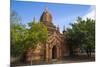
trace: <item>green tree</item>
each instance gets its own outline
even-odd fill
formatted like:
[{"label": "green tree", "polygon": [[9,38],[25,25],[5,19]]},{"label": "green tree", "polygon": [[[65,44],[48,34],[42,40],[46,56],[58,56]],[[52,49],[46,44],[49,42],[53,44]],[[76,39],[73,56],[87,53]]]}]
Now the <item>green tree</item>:
[{"label": "green tree", "polygon": [[43,43],[41,44],[46,43],[48,36],[48,34],[46,26],[41,22],[36,22],[34,18],[34,21],[27,24],[29,25],[28,28],[29,26],[28,31],[28,33],[26,37],[26,44],[28,44],[27,47],[28,47],[32,46],[30,47],[35,48],[36,47],[38,43]]},{"label": "green tree", "polygon": [[11,24],[10,33],[11,31],[11,56],[19,56],[19,54],[22,54],[24,50],[23,47],[24,49],[23,42],[25,39],[24,40],[26,29],[24,25],[20,23],[20,21],[19,17],[16,12],[12,11],[10,16]]},{"label": "green tree", "polygon": [[33,21],[29,23],[28,22],[28,27],[24,26],[26,25],[21,24],[19,17],[16,12],[11,12],[10,18],[11,22],[11,30],[10,28],[11,36],[11,56],[15,57],[19,57],[17,56],[23,57],[24,60],[25,58],[24,59],[24,54],[28,49],[32,48],[30,49],[35,49],[36,48],[38,43],[41,43],[41,45],[46,43],[48,36],[48,34],[46,26],[42,24],[44,23],[40,22],[36,22],[34,18],[34,21]]},{"label": "green tree", "polygon": [[[28,52],[30,52],[30,58],[32,58],[32,54],[30,51],[32,51],[36,48],[38,44],[43,45],[41,44],[46,44],[47,38],[48,38],[48,34],[46,26],[42,24],[44,23],[40,22],[36,22],[34,18],[34,21],[27,24],[29,25],[28,28],[28,35],[27,33],[25,40],[26,38],[25,43],[25,47],[28,51],[29,50]],[[31,65],[32,63],[32,59],[30,61]],[[27,51],[26,52],[25,54],[27,54]],[[28,58],[28,57],[27,56],[27,58]]]},{"label": "green tree", "polygon": [[69,25],[71,25],[71,28],[67,28],[66,34],[65,35],[67,43],[68,44],[69,44],[70,51],[70,55],[73,55],[73,50],[78,47],[83,48],[84,48],[87,53],[88,56],[91,56],[92,49],[93,51],[95,48],[95,20],[89,19],[87,18],[86,20],[82,20],[82,18],[78,17],[77,22]]}]

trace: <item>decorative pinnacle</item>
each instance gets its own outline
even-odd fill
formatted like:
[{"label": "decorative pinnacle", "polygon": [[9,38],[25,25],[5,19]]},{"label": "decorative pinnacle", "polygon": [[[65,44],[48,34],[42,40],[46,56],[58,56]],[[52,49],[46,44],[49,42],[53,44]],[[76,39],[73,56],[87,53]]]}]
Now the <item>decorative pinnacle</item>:
[{"label": "decorative pinnacle", "polygon": [[65,26],[64,24],[63,29],[65,32]]},{"label": "decorative pinnacle", "polygon": [[59,26],[58,24],[57,29],[59,32]]},{"label": "decorative pinnacle", "polygon": [[33,21],[36,22],[36,18],[34,16]]},{"label": "decorative pinnacle", "polygon": [[48,7],[46,5],[45,10],[45,12],[48,11]]}]

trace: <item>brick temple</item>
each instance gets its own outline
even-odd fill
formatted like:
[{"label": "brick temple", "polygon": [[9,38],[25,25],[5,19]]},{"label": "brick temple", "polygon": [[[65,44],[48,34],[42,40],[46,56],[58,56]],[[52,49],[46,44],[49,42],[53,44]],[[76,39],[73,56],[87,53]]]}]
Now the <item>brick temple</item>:
[{"label": "brick temple", "polygon": [[55,27],[57,26],[53,25],[52,20],[52,16],[49,12],[47,8],[46,7],[43,13],[40,18],[40,22],[44,22],[42,23],[47,27],[48,35],[48,40],[45,46],[45,50],[44,55],[43,55],[45,60],[47,60],[58,59],[58,60],[62,58],[63,54],[64,49],[63,51],[64,47],[64,38],[63,34],[60,33],[59,28],[60,27]]},{"label": "brick temple", "polygon": [[[42,14],[40,18],[40,22],[42,22],[47,28],[48,34],[48,38],[47,43],[42,45],[38,45],[34,51],[33,52],[33,60],[39,60],[48,61],[46,62],[51,61],[53,60],[51,59],[55,59],[58,60],[62,59],[62,58],[66,52],[67,54],[68,52],[67,46],[66,48],[64,44],[65,42],[64,41],[64,37],[63,33],[60,33],[59,27],[57,27],[53,24],[52,17],[52,16],[49,12],[47,8],[46,7]],[[27,51],[30,52],[32,51]],[[30,59],[32,58],[27,58]]]}]

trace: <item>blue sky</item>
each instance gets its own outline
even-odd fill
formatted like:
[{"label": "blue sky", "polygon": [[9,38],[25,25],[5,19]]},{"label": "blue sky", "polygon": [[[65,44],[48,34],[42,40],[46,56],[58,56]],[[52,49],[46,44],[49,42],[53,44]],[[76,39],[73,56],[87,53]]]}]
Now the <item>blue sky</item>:
[{"label": "blue sky", "polygon": [[89,5],[83,5],[69,4],[59,4],[55,3],[54,5],[54,3],[50,3],[36,2],[28,2],[16,1],[12,1],[11,4],[11,10],[13,10],[18,13],[19,16],[21,17],[22,21],[23,24],[27,24],[28,22],[32,21],[35,16],[37,22],[38,20],[39,22],[40,17],[43,12],[46,6],[47,8],[48,6],[48,10],[51,14],[53,19],[53,21],[52,21],[54,25],[58,26],[59,24],[60,30],[61,31],[62,31],[64,26],[67,27],[69,27],[69,23],[71,23],[76,20],[76,19],[78,16],[82,17],[89,13],[91,10],[91,6]]}]

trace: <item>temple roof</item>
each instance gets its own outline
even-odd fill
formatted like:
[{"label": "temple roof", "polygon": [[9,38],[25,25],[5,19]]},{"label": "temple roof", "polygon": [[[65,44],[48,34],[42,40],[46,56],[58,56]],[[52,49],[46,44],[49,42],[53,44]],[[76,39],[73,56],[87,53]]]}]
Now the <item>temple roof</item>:
[{"label": "temple roof", "polygon": [[55,32],[60,33],[59,30],[59,25],[57,28],[52,22],[52,16],[49,12],[47,7],[46,7],[42,14],[40,18],[40,22],[41,22],[46,26],[49,33],[49,34],[53,34]]},{"label": "temple roof", "polygon": [[40,22],[44,22],[47,26],[48,25],[52,22],[52,17],[48,10],[48,8],[46,7],[40,18]]}]

